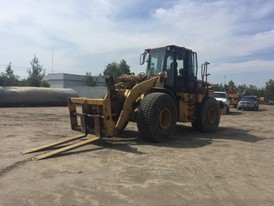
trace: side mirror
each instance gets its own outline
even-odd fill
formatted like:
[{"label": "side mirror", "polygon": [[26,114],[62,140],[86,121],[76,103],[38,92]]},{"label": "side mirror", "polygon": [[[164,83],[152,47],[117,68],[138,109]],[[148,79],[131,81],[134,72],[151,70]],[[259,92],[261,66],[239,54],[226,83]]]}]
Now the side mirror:
[{"label": "side mirror", "polygon": [[148,52],[145,52],[141,54],[140,57],[140,65],[143,65],[145,62],[146,57],[147,53]]}]

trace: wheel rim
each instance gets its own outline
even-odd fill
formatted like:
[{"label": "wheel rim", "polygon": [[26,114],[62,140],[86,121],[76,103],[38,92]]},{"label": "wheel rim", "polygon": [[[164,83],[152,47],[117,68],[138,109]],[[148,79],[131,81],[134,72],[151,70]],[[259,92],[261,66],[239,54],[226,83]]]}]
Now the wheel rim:
[{"label": "wheel rim", "polygon": [[217,114],[215,109],[213,108],[209,109],[207,116],[208,120],[208,121],[210,124],[214,124],[216,120]]},{"label": "wheel rim", "polygon": [[166,106],[165,108],[163,108],[160,112],[159,119],[159,123],[162,130],[166,130],[170,127],[172,119],[171,112]]}]

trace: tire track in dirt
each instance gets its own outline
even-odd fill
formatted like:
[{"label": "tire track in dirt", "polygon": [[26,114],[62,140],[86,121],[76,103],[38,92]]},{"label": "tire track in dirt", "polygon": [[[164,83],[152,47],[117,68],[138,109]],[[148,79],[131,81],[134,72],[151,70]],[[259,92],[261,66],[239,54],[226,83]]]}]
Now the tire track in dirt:
[{"label": "tire track in dirt", "polygon": [[0,178],[4,176],[11,171],[16,169],[20,167],[25,165],[27,162],[31,161],[31,158],[26,159],[21,161],[16,162],[13,164],[5,168],[0,170]]}]

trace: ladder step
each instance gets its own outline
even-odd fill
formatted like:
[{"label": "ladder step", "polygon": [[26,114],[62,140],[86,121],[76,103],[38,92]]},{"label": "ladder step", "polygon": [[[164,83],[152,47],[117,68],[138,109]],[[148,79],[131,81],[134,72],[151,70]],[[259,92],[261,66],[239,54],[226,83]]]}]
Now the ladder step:
[{"label": "ladder step", "polygon": [[28,150],[23,152],[23,154],[31,153],[34,152],[39,151],[44,149],[48,149],[48,148],[62,144],[82,138],[87,136],[86,134],[83,134],[75,136],[71,137],[68,137],[62,140],[52,143],[44,145]]},{"label": "ladder step", "polygon": [[91,137],[87,139],[77,143],[75,143],[71,145],[58,149],[42,154],[37,156],[31,159],[36,160],[40,160],[57,154],[77,148],[90,143],[99,139],[101,138],[98,137]]}]

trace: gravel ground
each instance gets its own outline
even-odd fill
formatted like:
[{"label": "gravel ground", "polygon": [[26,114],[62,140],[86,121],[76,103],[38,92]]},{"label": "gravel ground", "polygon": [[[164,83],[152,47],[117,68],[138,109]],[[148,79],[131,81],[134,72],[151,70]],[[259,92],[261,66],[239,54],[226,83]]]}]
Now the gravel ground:
[{"label": "gravel ground", "polygon": [[178,124],[176,132],[168,142],[157,144],[149,143],[139,138],[135,123],[130,123],[121,136],[106,140],[100,140],[74,150],[69,151],[54,157],[38,161],[30,160],[37,154],[21,154],[24,150],[61,139],[67,136],[72,136],[79,133],[70,130],[68,111],[66,107],[0,108],[0,205],[116,205],[155,205],[159,206],[214,205],[257,205],[274,205],[274,128],[273,124],[274,116],[274,107],[262,105],[259,111],[241,111],[231,108],[230,114],[222,116],[220,126],[217,132],[204,134],[193,131],[189,124]]}]

